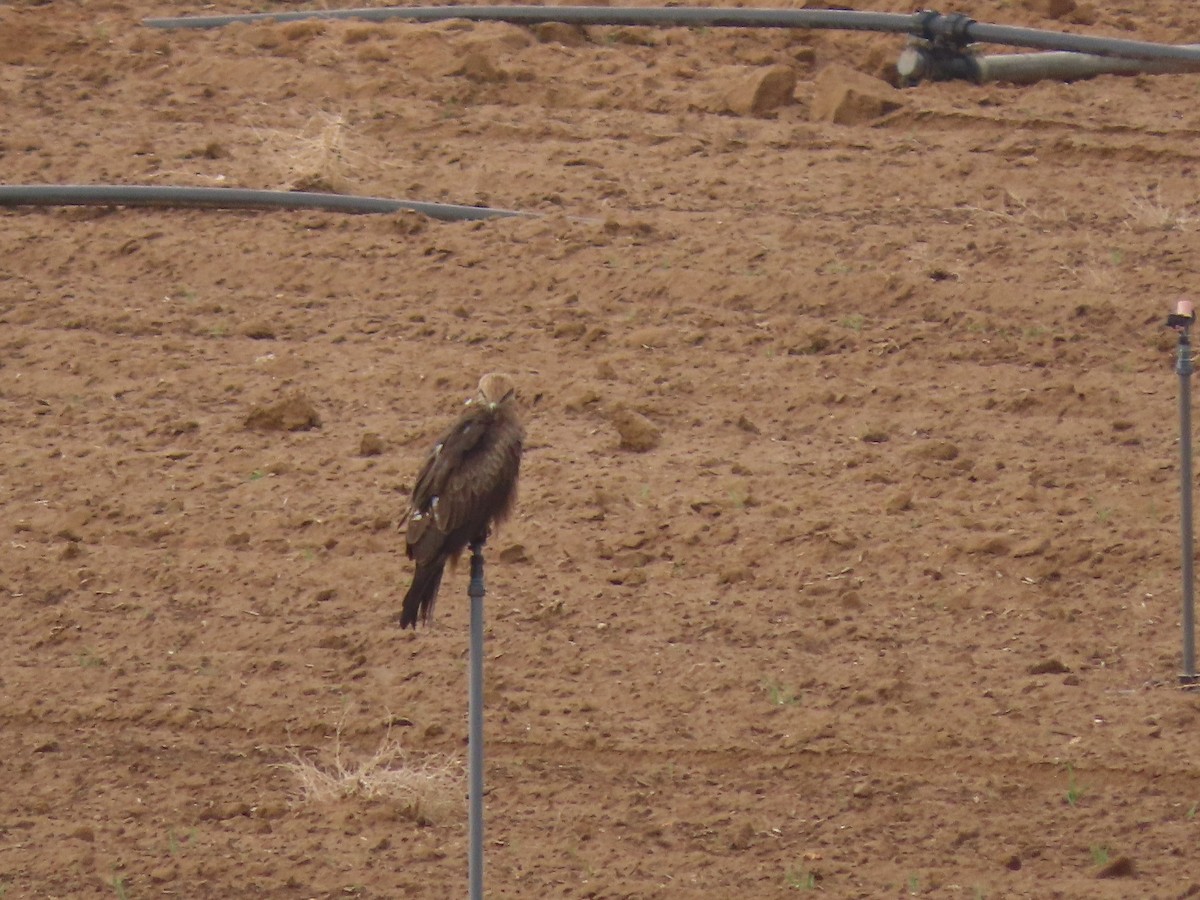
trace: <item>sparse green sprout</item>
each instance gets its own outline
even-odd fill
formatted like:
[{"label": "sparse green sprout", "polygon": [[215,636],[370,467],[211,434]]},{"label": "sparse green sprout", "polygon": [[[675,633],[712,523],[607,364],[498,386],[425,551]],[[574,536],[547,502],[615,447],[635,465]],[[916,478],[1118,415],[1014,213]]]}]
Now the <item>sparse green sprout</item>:
[{"label": "sparse green sprout", "polygon": [[865,319],[863,315],[859,314],[853,314],[842,319],[840,323],[842,326],[854,331],[861,331],[865,323]]},{"label": "sparse green sprout", "polygon": [[93,648],[88,648],[79,654],[79,666],[86,668],[98,668],[106,666],[106,662]]},{"label": "sparse green sprout", "polygon": [[814,890],[817,886],[817,878],[816,874],[799,865],[788,868],[785,874],[785,878],[789,887],[796,890]]},{"label": "sparse green sprout", "polygon": [[1090,851],[1093,865],[1100,866],[1107,864],[1110,857],[1110,851],[1106,846],[1100,845],[1094,845],[1090,847]]},{"label": "sparse green sprout", "polygon": [[168,848],[170,855],[174,856],[178,854],[182,847],[193,843],[196,835],[196,830],[193,826],[181,841],[176,834],[174,829],[170,829],[168,833]]},{"label": "sparse green sprout", "polygon": [[1107,523],[1112,516],[1113,512],[1113,508],[1108,506],[1101,506],[1094,495],[1088,497],[1088,502],[1094,509],[1098,520],[1102,523]]},{"label": "sparse green sprout", "polygon": [[1066,793],[1066,799],[1069,806],[1075,807],[1084,795],[1085,790],[1077,781],[1074,769],[1073,764],[1067,762],[1066,767],[1068,775],[1068,787]]},{"label": "sparse green sprout", "polygon": [[793,691],[785,687],[778,681],[772,679],[768,679],[763,681],[761,686],[766,692],[771,703],[778,706],[791,705],[798,703],[798,698]]}]

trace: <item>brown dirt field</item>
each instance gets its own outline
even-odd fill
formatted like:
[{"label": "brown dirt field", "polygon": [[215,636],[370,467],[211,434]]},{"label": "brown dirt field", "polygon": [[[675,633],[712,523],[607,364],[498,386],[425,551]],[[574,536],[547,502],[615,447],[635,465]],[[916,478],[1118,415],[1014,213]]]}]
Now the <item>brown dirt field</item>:
[{"label": "brown dirt field", "polygon": [[[142,16],[241,11],[232,3],[102,1],[0,5],[0,170],[3,182],[296,187],[527,210],[539,216],[455,225],[416,216],[158,209],[5,209],[0,214],[0,897],[444,898],[466,893],[466,568],[447,578],[434,628],[402,633],[395,622],[410,572],[398,526],[416,467],[486,369],[517,375],[529,434],[518,514],[490,544],[487,651],[488,897],[649,898],[899,897],[1170,898],[1200,896],[1200,696],[1179,689],[1177,382],[1165,314],[1193,287],[1200,244],[1200,76],[1113,78],[1025,87],[928,84],[899,94],[890,113],[846,126],[813,118],[818,75],[838,63],[875,73],[900,52],[902,38],[848,33],[608,28],[567,33],[503,25],[316,23],[165,32],[140,27]],[[1186,43],[1200,35],[1200,7],[1171,0],[1095,1],[1052,19],[1044,2],[979,1],[955,6],[983,21]],[[408,768],[449,763],[454,778],[421,807],[350,781],[343,797],[303,801],[295,760],[354,768],[398,744]],[[729,114],[722,93],[776,63],[796,71],[794,101],[763,116]],[[298,432],[246,427],[251,412],[297,394],[313,406],[320,424]],[[621,448],[616,425],[636,412],[661,438],[641,453]],[[854,7],[908,12],[906,0],[860,1]]]}]

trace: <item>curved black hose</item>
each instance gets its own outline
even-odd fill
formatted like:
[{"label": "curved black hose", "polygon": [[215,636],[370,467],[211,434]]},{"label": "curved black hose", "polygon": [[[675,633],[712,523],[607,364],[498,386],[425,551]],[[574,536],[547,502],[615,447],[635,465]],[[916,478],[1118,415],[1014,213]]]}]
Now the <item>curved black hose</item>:
[{"label": "curved black hose", "polygon": [[117,185],[100,186],[78,185],[0,185],[0,206],[133,206],[267,210],[276,209],[308,209],[363,214],[410,210],[444,221],[471,221],[491,218],[531,215],[513,210],[320,193],[223,188]]},{"label": "curved black hose", "polygon": [[982,42],[1040,49],[1059,50],[1136,59],[1168,59],[1200,61],[1200,48],[1112,38],[1089,36],[979,23],[959,14],[944,15],[931,11],[903,14],[845,10],[807,9],[796,10],[686,7],[609,7],[444,6],[436,7],[371,8],[144,19],[143,25],[160,28],[213,28],[235,23],[355,18],[376,21],[395,19],[426,22],[459,18],[480,21],[498,21],[528,25],[550,22],[584,25],[698,26],[856,30],[903,33],[930,39],[938,37],[961,43]]},{"label": "curved black hose", "polygon": [[230,24],[271,21],[284,22],[308,19],[339,19],[350,18],[378,21],[397,19],[426,22],[458,18],[480,21],[498,21],[528,25],[552,22],[581,25],[718,26],[736,27],[817,28],[908,32],[913,25],[913,16],[898,14],[833,10],[788,10],[687,7],[468,6],[390,7],[205,16],[143,19],[143,25],[161,28],[212,28]]}]

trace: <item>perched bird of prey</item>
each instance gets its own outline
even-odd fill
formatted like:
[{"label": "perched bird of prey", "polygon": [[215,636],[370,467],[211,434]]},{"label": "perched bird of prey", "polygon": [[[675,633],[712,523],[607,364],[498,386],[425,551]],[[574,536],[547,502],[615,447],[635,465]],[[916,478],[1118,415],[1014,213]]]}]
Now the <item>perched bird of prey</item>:
[{"label": "perched bird of prey", "polygon": [[467,545],[486,541],[492,525],[506,519],[515,500],[524,431],[516,410],[515,385],[509,375],[489,372],[480,379],[476,396],[468,400],[466,410],[431,450],[418,475],[407,515],[407,554],[416,564],[413,580],[404,599],[400,621],[401,627],[416,626],[418,619],[429,625],[446,562],[454,562]]}]

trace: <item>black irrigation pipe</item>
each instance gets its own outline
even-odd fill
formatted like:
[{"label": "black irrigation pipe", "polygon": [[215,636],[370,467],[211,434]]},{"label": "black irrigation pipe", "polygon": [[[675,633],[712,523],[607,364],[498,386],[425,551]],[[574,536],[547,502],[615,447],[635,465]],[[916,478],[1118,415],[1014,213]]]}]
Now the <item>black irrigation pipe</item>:
[{"label": "black irrigation pipe", "polygon": [[78,185],[0,185],[0,207],[25,206],[114,206],[184,208],[206,208],[244,210],[307,209],[362,214],[411,210],[443,221],[473,221],[499,217],[529,216],[534,214],[502,209],[320,193],[223,188],[119,185],[98,186]]},{"label": "black irrigation pipe", "polygon": [[158,28],[212,28],[237,23],[353,18],[374,21],[394,19],[428,22],[459,18],[480,21],[497,21],[527,25],[555,22],[580,25],[722,27],[834,29],[901,33],[928,40],[964,45],[970,43],[989,43],[1037,49],[1066,51],[1134,59],[1166,59],[1200,61],[1200,48],[1122,39],[1060,33],[1027,28],[979,23],[964,15],[923,11],[907,14],[822,9],[802,10],[693,7],[443,6],[438,7],[372,8],[144,19],[143,25]]},{"label": "black irrigation pipe", "polygon": [[214,28],[236,23],[285,22],[312,19],[361,19],[375,22],[396,19],[424,22],[460,19],[530,25],[552,22],[578,25],[803,28],[821,28],[878,31],[905,30],[896,26],[899,20],[909,20],[911,16],[882,13],[815,10],[732,9],[694,7],[485,6],[444,5],[440,6],[387,7],[329,10],[306,10],[286,12],[143,19],[143,25],[160,28]]}]

